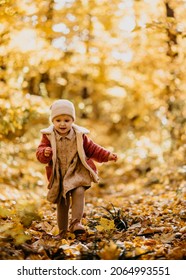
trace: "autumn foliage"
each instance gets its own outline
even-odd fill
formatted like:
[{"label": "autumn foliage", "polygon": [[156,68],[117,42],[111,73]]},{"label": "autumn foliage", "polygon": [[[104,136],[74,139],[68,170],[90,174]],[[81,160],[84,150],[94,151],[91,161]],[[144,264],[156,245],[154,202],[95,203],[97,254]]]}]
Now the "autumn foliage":
[{"label": "autumn foliage", "polygon": [[[186,44],[186,5],[181,1],[163,0],[149,1],[139,0],[91,1],[81,0],[57,1],[49,0],[19,1],[5,0],[0,2],[0,164],[0,259],[82,259],[143,259],[147,260],[162,259],[186,259],[186,212],[185,208],[186,190],[186,164],[185,160],[186,122],[185,90],[186,86],[185,70]],[[77,112],[77,123],[91,130],[91,138],[101,145],[117,153],[119,158],[117,162],[98,166],[101,181],[86,192],[86,206],[83,221],[87,233],[77,236],[69,233],[66,239],[55,241],[51,236],[58,233],[56,222],[56,207],[46,201],[46,178],[44,172],[44,166],[36,161],[35,151],[40,139],[40,130],[48,125],[49,107],[54,99],[67,98],[74,102]]]}]

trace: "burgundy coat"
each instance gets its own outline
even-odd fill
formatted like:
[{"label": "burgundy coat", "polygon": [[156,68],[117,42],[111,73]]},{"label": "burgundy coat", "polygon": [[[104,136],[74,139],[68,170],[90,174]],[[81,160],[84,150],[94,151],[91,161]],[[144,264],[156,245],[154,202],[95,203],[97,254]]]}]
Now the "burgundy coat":
[{"label": "burgundy coat", "polygon": [[[110,152],[105,149],[92,141],[91,139],[87,137],[88,130],[82,127],[78,126],[74,124],[73,127],[76,133],[77,144],[77,148],[80,159],[83,165],[89,170],[94,182],[98,182],[97,170],[95,165],[93,161],[95,160],[96,161],[100,163],[103,162],[107,162],[110,154]],[[56,159],[56,146],[54,133],[53,129],[53,125],[48,128],[41,131],[43,135],[42,134],[42,139],[38,147],[36,152],[36,156],[39,161],[44,164],[48,164],[46,167],[47,177],[49,181],[49,185],[50,184],[52,180],[52,176],[55,163]],[[52,152],[50,156],[48,157],[45,156],[44,153],[46,147],[51,147]]]}]

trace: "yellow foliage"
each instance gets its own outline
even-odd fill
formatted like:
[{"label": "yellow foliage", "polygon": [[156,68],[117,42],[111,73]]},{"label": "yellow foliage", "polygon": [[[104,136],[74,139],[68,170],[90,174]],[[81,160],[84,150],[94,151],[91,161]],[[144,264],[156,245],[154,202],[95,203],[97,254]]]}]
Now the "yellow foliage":
[{"label": "yellow foliage", "polygon": [[41,218],[41,217],[38,211],[39,209],[37,203],[32,202],[28,202],[27,200],[23,201],[25,200],[19,202],[16,208],[17,210],[17,214],[22,224],[26,227],[30,226],[32,222],[32,221],[36,220],[40,220]]},{"label": "yellow foliage", "polygon": [[121,249],[119,248],[118,247],[113,241],[110,241],[109,244],[104,246],[104,247],[99,253],[100,258],[104,260],[117,260],[119,257],[121,253]]},{"label": "yellow foliage", "polygon": [[98,226],[96,226],[96,229],[101,232],[104,231],[110,231],[115,229],[115,225],[113,220],[111,220],[101,217],[100,222]]},{"label": "yellow foliage", "polygon": [[6,208],[4,208],[0,206],[0,218],[10,217],[12,215],[12,211]]}]

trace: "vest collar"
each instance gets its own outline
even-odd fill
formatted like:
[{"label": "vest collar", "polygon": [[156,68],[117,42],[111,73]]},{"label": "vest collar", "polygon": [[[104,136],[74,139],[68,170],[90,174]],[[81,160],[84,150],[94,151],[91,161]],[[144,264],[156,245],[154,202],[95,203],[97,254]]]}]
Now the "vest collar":
[{"label": "vest collar", "polygon": [[[88,134],[89,132],[89,130],[83,127],[79,126],[75,124],[73,124],[72,127],[74,128],[75,132],[83,134]],[[49,134],[53,133],[54,129],[54,125],[53,124],[48,127],[41,130],[41,133],[44,134]]]}]

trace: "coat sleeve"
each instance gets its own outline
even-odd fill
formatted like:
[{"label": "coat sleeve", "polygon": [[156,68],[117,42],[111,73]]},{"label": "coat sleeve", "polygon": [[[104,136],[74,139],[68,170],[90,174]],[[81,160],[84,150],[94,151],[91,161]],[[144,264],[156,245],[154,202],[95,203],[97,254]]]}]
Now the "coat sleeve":
[{"label": "coat sleeve", "polygon": [[103,162],[107,162],[110,154],[110,152],[104,148],[95,143],[89,138],[85,135],[83,135],[83,144],[86,156],[90,159],[94,160],[100,163]]},{"label": "coat sleeve", "polygon": [[[45,149],[48,147],[52,148],[51,147],[51,145],[49,140],[45,134],[43,134],[42,139],[36,151],[36,156],[38,160],[42,163],[46,164],[50,162],[52,159],[52,152],[51,154],[49,157],[46,157],[44,154]],[[50,150],[52,151],[52,149]]]}]

